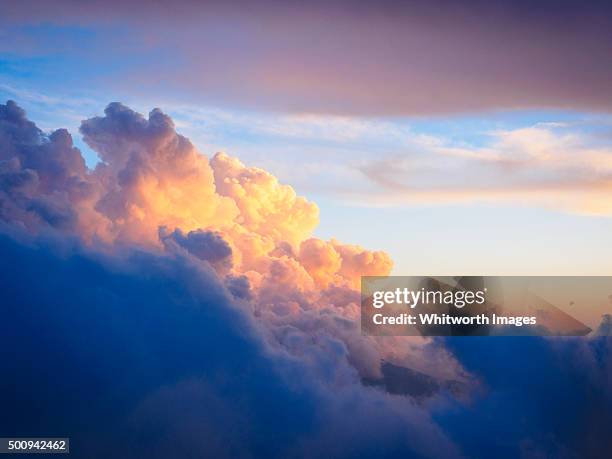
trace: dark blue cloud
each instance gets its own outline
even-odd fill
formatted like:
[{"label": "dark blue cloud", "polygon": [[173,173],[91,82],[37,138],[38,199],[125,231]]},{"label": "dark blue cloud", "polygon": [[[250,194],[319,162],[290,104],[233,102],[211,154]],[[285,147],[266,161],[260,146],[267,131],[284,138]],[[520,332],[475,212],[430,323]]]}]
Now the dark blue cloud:
[{"label": "dark blue cloud", "polygon": [[[0,324],[0,351],[3,364],[0,382],[0,431],[4,435],[50,435],[73,437],[73,454],[78,457],[170,457],[174,446],[195,456],[221,457],[226,453],[251,453],[261,457],[280,455],[295,444],[298,433],[313,423],[312,395],[296,396],[277,374],[247,319],[232,306],[223,289],[212,275],[181,258],[160,257],[150,253],[134,252],[117,264],[77,249],[56,249],[43,246],[25,246],[3,236],[0,240],[1,262],[2,320]],[[184,416],[209,427],[168,439],[168,434]],[[155,420],[145,416],[148,411],[156,413]],[[275,437],[283,438],[283,442],[270,441]],[[186,412],[176,411],[183,404]]]},{"label": "dark blue cloud", "polygon": [[612,340],[605,338],[482,337],[455,337],[439,341],[483,384],[482,391],[466,406],[456,406],[435,416],[438,421],[459,442],[469,457],[509,457],[601,458],[609,457],[612,446],[612,438],[609,434],[609,427],[612,423]]},{"label": "dark blue cloud", "polygon": [[222,271],[226,271],[230,269],[232,265],[232,251],[229,245],[218,232],[207,230],[193,230],[185,234],[181,229],[177,229],[169,234],[165,228],[160,230],[159,235],[162,242],[168,249],[175,245],[182,248],[200,260],[205,261],[218,270]]},{"label": "dark blue cloud", "polygon": [[0,232],[0,289],[2,296],[0,331],[0,359],[2,366],[0,381],[0,430],[3,436],[71,436],[71,456],[87,458],[130,457],[399,457],[456,457],[457,451],[429,421],[427,414],[404,397],[398,398],[355,384],[338,391],[325,387],[304,364],[266,346],[255,323],[238,306],[208,266],[187,255],[146,252],[123,247],[121,254],[82,248],[78,242],[51,235],[39,240],[16,239]]},{"label": "dark blue cloud", "polygon": [[[469,402],[432,400],[419,407],[407,397],[387,394],[381,390],[352,384],[335,391],[324,386],[304,364],[267,348],[255,323],[241,309],[210,268],[189,255],[156,253],[124,248],[120,256],[105,249],[97,252],[63,236],[32,240],[19,236],[20,241],[4,234],[0,236],[0,289],[2,296],[0,331],[0,360],[2,364],[0,383],[0,430],[3,436],[71,436],[72,457],[121,457],[506,457],[605,458],[612,445],[608,430],[612,422],[612,363],[610,338],[584,339],[550,339],[535,337],[482,337],[448,338],[431,344],[447,348],[480,383]],[[430,421],[427,410],[431,409],[438,428]]]}]

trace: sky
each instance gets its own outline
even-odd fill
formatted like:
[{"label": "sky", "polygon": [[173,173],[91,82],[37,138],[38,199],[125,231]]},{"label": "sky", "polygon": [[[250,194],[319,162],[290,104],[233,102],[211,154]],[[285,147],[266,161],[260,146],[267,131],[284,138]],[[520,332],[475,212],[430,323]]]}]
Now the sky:
[{"label": "sky", "polygon": [[[239,4],[181,2],[170,11],[162,2],[116,2],[110,8],[61,0],[51,8],[25,2],[7,5],[0,20],[0,99],[15,99],[43,129],[68,128],[91,168],[99,158],[78,136],[80,121],[100,113],[109,102],[120,101],[144,114],[158,106],[173,117],[179,131],[191,139],[205,156],[221,150],[269,171],[319,205],[322,218],[315,234],[327,239],[338,236],[347,241],[386,251],[394,257],[396,274],[508,274],[573,275],[609,273],[612,247],[609,243],[612,207],[608,200],[612,147],[609,55],[611,43],[606,4],[565,2],[530,7],[528,2],[469,2],[462,6],[447,2],[384,2],[376,7],[364,2],[316,2],[310,7],[266,1],[258,12]],[[547,15],[547,6],[554,9],[554,16]]]},{"label": "sky", "polygon": [[608,2],[531,1],[266,1],[257,2],[129,0],[0,2],[0,362],[0,436],[71,437],[71,455],[90,459],[112,457],[419,458],[602,458],[612,449],[608,426],[612,424],[612,318],[606,298],[587,324],[594,331],[587,336],[369,336],[361,330],[360,276],[553,275],[609,275],[612,261],[612,90],[612,11]]}]

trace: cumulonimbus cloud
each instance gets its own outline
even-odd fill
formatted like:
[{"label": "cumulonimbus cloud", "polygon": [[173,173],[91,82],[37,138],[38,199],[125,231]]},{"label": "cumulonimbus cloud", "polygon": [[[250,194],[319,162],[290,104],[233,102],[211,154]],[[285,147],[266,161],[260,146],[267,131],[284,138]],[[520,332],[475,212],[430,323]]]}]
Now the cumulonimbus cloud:
[{"label": "cumulonimbus cloud", "polygon": [[[271,343],[297,355],[313,344],[325,350],[329,345],[327,335],[340,342],[353,366],[362,377],[379,376],[381,359],[402,362],[409,356],[390,345],[361,335],[359,329],[359,280],[361,275],[384,275],[390,272],[393,263],[386,253],[314,238],[310,235],[318,222],[318,208],[265,171],[250,167],[223,153],[216,154],[210,161],[196,149],[190,141],[176,132],[172,120],[156,108],[147,118],[118,103],[109,104],[103,116],[85,120],[80,128],[85,141],[99,154],[101,161],[94,170],[87,169],[69,134],[61,130],[47,136],[32,123],[14,102],[2,106],[0,125],[3,133],[2,218],[35,234],[46,228],[62,231],[93,245],[135,244],[153,250],[182,251],[212,267],[239,296],[251,298],[251,309],[268,330]],[[414,365],[429,366],[413,353]],[[455,377],[450,363],[443,377]],[[46,159],[34,162],[30,157]]]},{"label": "cumulonimbus cloud", "polygon": [[[355,290],[358,265],[366,272],[387,273],[392,266],[388,255],[333,241],[318,241],[309,234],[319,218],[317,208],[261,169],[250,168],[222,153],[209,162],[187,139],[177,134],[171,120],[157,109],[146,118],[119,104],[111,104],[103,116],[84,121],[81,131],[103,161],[93,170],[88,170],[64,129],[46,136],[13,101],[0,106],[0,237],[4,298],[1,347],[14,353],[7,363],[11,377],[2,378],[3,432],[20,433],[36,418],[41,429],[70,431],[77,457],[103,457],[119,450],[126,455],[166,457],[178,448],[199,457],[230,457],[236,454],[271,457],[336,455],[351,456],[353,447],[370,451],[384,437],[397,448],[419,455],[449,457],[459,452],[421,407],[362,384],[362,378],[380,376],[381,359],[426,366],[425,353],[446,362],[437,373],[433,365],[428,370],[440,378],[462,377],[456,365],[443,350],[426,350],[427,342],[417,339],[411,348],[400,349],[362,336],[357,322],[359,295]],[[46,364],[32,371],[20,367],[36,351]],[[357,435],[375,421],[371,436]],[[334,264],[321,257],[321,251],[333,255]],[[160,428],[166,433],[159,440],[152,440]],[[342,446],[335,443],[339,435],[348,439]],[[131,442],[136,436],[155,442]],[[41,268],[49,273],[36,282]],[[405,434],[419,431],[421,440]],[[44,334],[34,332],[44,322]],[[279,434],[284,441],[268,441]],[[34,202],[54,203],[43,208]]]},{"label": "cumulonimbus cloud", "polygon": [[[228,457],[250,455],[256,457],[464,457],[511,457],[548,454],[599,457],[611,447],[605,427],[610,424],[610,338],[549,342],[543,338],[505,338],[485,343],[474,338],[425,341],[416,337],[364,337],[359,330],[359,295],[355,283],[360,274],[387,274],[392,266],[388,255],[332,240],[320,241],[310,234],[318,219],[316,207],[268,174],[221,153],[209,161],[187,139],[176,133],[171,119],[156,109],[146,118],[120,104],[110,104],[103,116],[85,120],[81,132],[103,160],[93,171],[88,169],[66,130],[43,134],[14,102],[0,106],[0,287],[3,293],[0,350],[2,360],[0,431],[7,435],[72,435],[71,453],[78,457]],[[410,367],[429,383],[426,397],[388,393],[364,383],[384,380],[383,364]],[[506,445],[500,451],[497,426],[509,431]],[[577,426],[588,426],[590,437]]]}]

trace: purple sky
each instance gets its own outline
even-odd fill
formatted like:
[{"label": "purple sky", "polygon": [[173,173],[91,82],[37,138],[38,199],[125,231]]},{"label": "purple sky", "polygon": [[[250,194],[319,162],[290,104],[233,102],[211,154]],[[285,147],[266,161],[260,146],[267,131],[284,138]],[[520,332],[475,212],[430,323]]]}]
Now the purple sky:
[{"label": "purple sky", "polygon": [[[609,111],[612,106],[610,86],[612,79],[612,16],[606,4],[575,2],[506,2],[353,2],[339,1],[310,3],[267,1],[255,5],[244,2],[183,2],[113,1],[91,3],[63,1],[46,4],[28,1],[5,4],[3,17],[7,33],[0,50],[35,55],[51,48],[73,50],[87,66],[93,61],[102,67],[117,65],[118,56],[138,59],[139,66],[114,69],[113,75],[122,77],[115,85],[205,101],[279,110],[380,115],[421,115],[522,108],[552,108]],[[41,41],[31,32],[39,25],[82,28],[97,31],[96,39],[82,42],[69,33]]]}]

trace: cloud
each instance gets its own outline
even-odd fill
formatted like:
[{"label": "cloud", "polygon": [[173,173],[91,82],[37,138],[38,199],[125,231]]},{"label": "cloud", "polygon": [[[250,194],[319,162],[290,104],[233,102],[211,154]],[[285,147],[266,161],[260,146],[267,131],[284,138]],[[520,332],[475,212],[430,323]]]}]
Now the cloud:
[{"label": "cloud", "polygon": [[[54,236],[18,242],[4,234],[0,235],[3,302],[0,343],[6,373],[0,382],[0,401],[3,407],[0,427],[6,435],[70,435],[71,453],[76,457],[224,457],[246,456],[262,457],[356,457],[365,451],[377,451],[384,456],[400,450],[409,457],[453,457],[457,452],[423,410],[404,400],[362,386],[354,376],[340,392],[323,384],[309,368],[307,360],[296,359],[268,348],[251,316],[228,293],[213,272],[185,256],[129,248],[110,256]],[[352,372],[349,366],[336,359],[334,371]]]},{"label": "cloud", "polygon": [[162,227],[160,230],[160,238],[166,249],[171,249],[178,246],[186,250],[199,259],[210,263],[217,271],[228,272],[232,266],[232,250],[228,243],[217,233],[210,231],[197,230],[184,234],[179,228],[168,234]]},{"label": "cloud", "polygon": [[26,227],[32,229],[44,224],[67,229],[75,229],[79,216],[77,211],[82,210],[84,215],[89,214],[81,205],[88,201],[93,191],[86,177],[86,167],[78,149],[74,148],[70,134],[62,128],[46,135],[27,119],[24,111],[13,102],[9,101],[6,105],[0,105],[0,182],[3,186],[0,190],[0,217],[5,220],[18,221]]},{"label": "cloud", "polygon": [[290,186],[279,184],[275,177],[263,170],[253,167],[247,168],[238,160],[223,153],[218,153],[212,158],[210,163],[214,173],[216,189],[220,195],[232,198],[240,210],[240,224],[246,228],[261,235],[271,235],[274,239],[287,241],[293,243],[302,240],[311,233],[318,223],[319,212],[317,206],[297,196]]},{"label": "cloud", "polygon": [[483,146],[459,146],[441,141],[421,144],[422,152],[418,154],[397,155],[362,163],[358,168],[378,189],[368,196],[361,196],[364,202],[375,202],[387,204],[415,204],[485,202],[498,202],[531,206],[540,206],[568,212],[597,215],[610,215],[612,211],[610,196],[612,188],[612,151],[599,133],[579,132],[572,126],[546,125],[541,124],[530,127],[489,133],[489,141]]},{"label": "cloud", "polygon": [[[14,103],[8,103],[4,112],[3,134],[6,139],[5,158],[10,164],[30,155],[31,143],[40,149],[56,143],[64,148],[45,157],[45,161],[29,161],[20,173],[54,184],[50,191],[36,183],[31,193],[41,203],[49,199],[49,191],[58,192],[56,207],[70,212],[71,224],[67,230],[59,216],[50,217],[51,210],[33,206],[31,201],[7,200],[13,210],[2,218],[7,222],[26,226],[31,233],[38,234],[52,229],[65,231],[92,246],[103,245],[113,252],[115,247],[126,245],[183,254],[214,269],[237,298],[248,298],[250,308],[265,329],[271,345],[298,355],[311,352],[322,373],[327,372],[327,362],[318,360],[320,353],[327,352],[331,340],[345,350],[338,358],[352,362],[360,375],[379,374],[381,358],[405,362],[415,355],[415,366],[423,366],[417,343],[412,354],[400,355],[384,344],[362,337],[359,330],[359,297],[356,291],[361,273],[385,275],[391,271],[392,263],[389,255],[334,241],[320,241],[310,236],[318,221],[318,208],[265,171],[247,166],[225,154],[216,154],[210,161],[196,149],[190,141],[176,132],[172,120],[156,108],[147,118],[118,103],[109,104],[103,116],[83,121],[81,131],[85,140],[98,154],[102,162],[93,170],[88,170],[66,131],[59,131],[66,136],[61,144],[57,132],[48,136],[39,130]],[[77,168],[68,175],[63,166],[67,153],[78,155]],[[18,113],[23,132],[18,136],[13,135],[9,109]],[[80,194],[69,192],[74,181],[89,192]],[[6,179],[4,183],[8,194],[19,181]],[[285,339],[290,328],[292,340]],[[334,259],[331,263],[325,259],[326,254]]]},{"label": "cloud", "polygon": [[[1,430],[6,436],[71,436],[71,453],[78,457],[346,457],[588,457],[599,457],[611,448],[606,430],[612,413],[610,340],[606,337],[557,341],[524,337],[483,341],[476,338],[431,340],[415,337],[371,337],[362,335],[359,324],[359,274],[387,274],[391,268],[390,256],[333,240],[321,242],[310,234],[318,218],[316,207],[268,174],[221,153],[209,161],[184,137],[177,133],[171,119],[157,109],[146,118],[120,104],[111,104],[102,116],[83,121],[82,134],[104,161],[94,171],[86,168],[67,131],[41,132],[15,103],[0,105],[0,289],[3,293],[0,349],[6,377],[0,378]],[[547,162],[544,151],[528,158]]]},{"label": "cloud", "polygon": [[[467,406],[441,414],[436,419],[451,432],[451,438],[460,439],[466,455],[476,457],[557,457],[605,457],[612,446],[612,442],[604,432],[611,421],[612,395],[609,384],[612,369],[610,353],[612,342],[609,338],[575,338],[553,339],[537,337],[499,337],[491,339],[477,337],[473,339],[444,339],[444,345],[484,384],[484,393]],[[465,415],[471,419],[469,424],[461,422]]]},{"label": "cloud", "polygon": [[93,175],[99,186],[99,197],[94,208],[109,221],[109,237],[131,240],[157,241],[158,226],[166,226],[171,229],[180,227],[188,231],[213,225],[220,226],[222,221],[231,221],[238,212],[233,202],[218,195],[215,190],[212,171],[205,157],[200,155],[188,139],[176,133],[171,119],[159,110],[153,110],[147,118],[118,103],[113,103],[106,108],[104,117],[96,117],[82,122],[81,130],[86,143],[97,152],[102,162],[97,165]]},{"label": "cloud", "polygon": [[301,264],[311,276],[319,288],[326,288],[331,284],[346,282],[354,289],[359,289],[360,276],[377,275],[388,275],[391,271],[393,264],[389,256],[381,251],[372,252],[355,245],[346,245],[334,240],[327,242],[313,238],[301,242],[298,258]]},{"label": "cloud", "polygon": [[[507,109],[550,108],[609,111],[610,67],[610,6],[604,2],[546,2],[535,5],[519,0],[496,2],[470,1],[461,5],[445,0],[430,2],[348,2],[341,0],[288,6],[275,1],[262,2],[256,10],[241,2],[179,2],[176,8],[135,0],[74,6],[73,1],[54,2],[53,8],[37,0],[5,5],[4,24],[12,32],[3,40],[5,49],[25,55],[49,56],[58,48],[66,50],[64,57],[89,71],[99,84],[123,90],[127,94],[161,94],[175,99],[296,112],[339,113],[365,115],[416,115]],[[104,81],[102,70],[117,69],[120,83]]]},{"label": "cloud", "polygon": [[599,325],[596,330],[592,333],[596,336],[612,336],[612,314],[604,314]]}]

